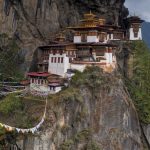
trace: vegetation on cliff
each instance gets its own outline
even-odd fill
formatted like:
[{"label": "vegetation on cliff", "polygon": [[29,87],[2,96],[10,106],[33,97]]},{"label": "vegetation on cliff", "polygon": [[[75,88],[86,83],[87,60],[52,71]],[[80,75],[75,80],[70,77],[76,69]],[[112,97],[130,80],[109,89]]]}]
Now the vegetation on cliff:
[{"label": "vegetation on cliff", "polygon": [[132,99],[134,100],[137,110],[139,114],[140,120],[144,123],[150,124],[150,52],[144,42],[140,41],[135,41],[130,44],[130,49],[132,50],[132,54],[131,54],[133,58],[132,66],[133,70],[133,75],[130,79],[126,80],[127,82],[126,81]]},{"label": "vegetation on cliff", "polygon": [[17,80],[17,79],[22,77],[22,75],[19,69],[19,66],[22,62],[23,64],[23,58],[20,54],[20,49],[18,45],[14,39],[13,38],[9,38],[7,34],[0,34],[0,65],[1,63],[0,68],[0,80],[4,80],[12,78],[16,80]]},{"label": "vegetation on cliff", "polygon": [[8,95],[6,98],[5,97],[3,101],[0,101],[0,112],[4,115],[10,115],[10,113],[14,113],[16,110],[20,110],[23,106],[21,101],[19,97],[17,97],[13,94]]}]

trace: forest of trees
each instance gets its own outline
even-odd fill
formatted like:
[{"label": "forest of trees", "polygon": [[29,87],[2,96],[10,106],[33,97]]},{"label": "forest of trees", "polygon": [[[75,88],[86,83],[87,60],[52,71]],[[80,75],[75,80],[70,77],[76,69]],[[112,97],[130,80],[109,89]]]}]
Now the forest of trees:
[{"label": "forest of trees", "polygon": [[130,93],[132,98],[134,101],[139,114],[140,119],[142,122],[147,124],[150,123],[150,51],[146,45],[143,41],[135,41],[130,44],[130,49],[132,50],[133,60],[133,76],[129,79],[126,81]]}]

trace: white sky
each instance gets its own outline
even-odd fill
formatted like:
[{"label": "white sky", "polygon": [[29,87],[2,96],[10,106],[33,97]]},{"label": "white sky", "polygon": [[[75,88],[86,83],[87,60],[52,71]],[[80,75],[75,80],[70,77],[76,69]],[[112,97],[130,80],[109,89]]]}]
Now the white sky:
[{"label": "white sky", "polygon": [[150,0],[126,0],[125,5],[129,10],[131,15],[135,15],[134,14],[139,16],[146,21],[150,22]]}]

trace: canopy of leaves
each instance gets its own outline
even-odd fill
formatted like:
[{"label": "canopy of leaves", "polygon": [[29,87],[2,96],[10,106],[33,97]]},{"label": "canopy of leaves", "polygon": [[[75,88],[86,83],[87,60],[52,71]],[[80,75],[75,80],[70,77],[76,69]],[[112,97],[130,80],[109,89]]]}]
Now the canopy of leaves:
[{"label": "canopy of leaves", "polygon": [[150,52],[144,42],[140,41],[132,42],[132,43],[130,46],[130,47],[133,53],[133,75],[131,79],[127,81],[127,85],[128,87],[133,100],[134,100],[136,106],[139,113],[140,118],[142,122],[146,123],[150,123]]},{"label": "canopy of leaves", "polygon": [[23,105],[19,97],[15,97],[17,96],[13,94],[11,94],[6,97],[1,101],[0,102],[0,112],[4,114],[4,115],[8,115],[8,114],[12,113],[17,110],[21,110],[19,109],[22,108],[22,104]]},{"label": "canopy of leaves", "polygon": [[92,88],[99,87],[99,86],[104,84],[106,82],[105,79],[106,79],[104,74],[100,68],[96,66],[92,66],[94,67],[87,67],[84,71],[83,73],[78,71],[76,71],[75,77],[74,75],[71,81],[71,84],[77,87],[80,87],[81,85],[85,85],[90,88]]},{"label": "canopy of leaves", "polygon": [[0,34],[0,65],[1,63],[0,68],[0,80],[5,80],[9,78],[17,78],[21,77],[21,74],[19,70],[19,65],[22,64],[23,60],[23,56],[22,58],[19,53],[20,51],[20,49],[16,42],[13,38],[9,38],[6,34]]}]

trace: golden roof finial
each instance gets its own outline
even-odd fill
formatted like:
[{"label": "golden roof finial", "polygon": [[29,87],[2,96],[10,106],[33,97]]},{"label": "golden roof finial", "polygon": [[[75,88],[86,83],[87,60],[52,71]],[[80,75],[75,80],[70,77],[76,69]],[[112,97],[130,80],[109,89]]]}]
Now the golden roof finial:
[{"label": "golden roof finial", "polygon": [[57,34],[56,40],[61,42],[65,41],[65,36],[63,32],[61,32]]}]

